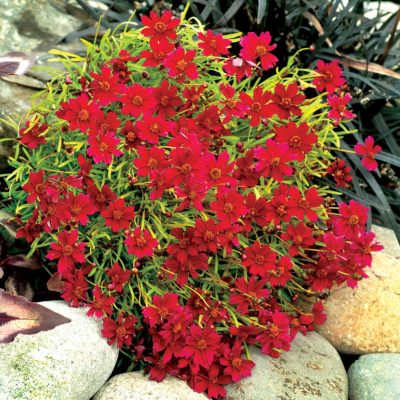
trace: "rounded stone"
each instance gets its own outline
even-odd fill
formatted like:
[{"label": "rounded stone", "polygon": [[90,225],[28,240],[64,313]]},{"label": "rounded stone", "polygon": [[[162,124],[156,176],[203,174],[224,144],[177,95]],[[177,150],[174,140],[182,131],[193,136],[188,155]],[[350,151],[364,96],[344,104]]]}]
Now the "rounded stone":
[{"label": "rounded stone", "polygon": [[376,235],[376,240],[385,247],[380,253],[389,255],[398,258],[400,257],[400,244],[396,236],[395,232],[391,229],[383,227],[376,225],[372,225],[371,229]]},{"label": "rounded stone", "polygon": [[318,327],[318,331],[331,342],[338,351],[347,354],[362,354],[386,352],[391,353],[400,352],[400,260],[391,256],[379,253],[374,255],[372,268],[366,271],[369,277],[360,281],[355,289],[343,286],[334,288],[324,303],[327,320],[322,326]]},{"label": "rounded stone", "polygon": [[206,400],[207,396],[193,391],[185,382],[173,377],[168,377],[159,383],[149,380],[148,376],[144,376],[142,372],[129,372],[112,377],[95,396],[93,400],[170,400]]},{"label": "rounded stone", "polygon": [[17,335],[13,342],[0,345],[0,400],[9,400],[13,399],[24,400],[89,400],[106,381],[114,369],[118,355],[118,349],[108,345],[106,341],[101,335],[101,324],[99,320],[85,316],[87,309],[79,308],[72,308],[62,301],[47,301],[40,304],[57,313],[69,318],[71,322],[60,325],[51,330],[31,335]]},{"label": "rounded stone", "polygon": [[347,400],[347,375],[338,353],[327,340],[317,333],[312,332],[304,336],[299,333],[293,343],[290,351],[282,353],[281,357],[276,359],[263,355],[259,349],[252,348],[250,352],[251,358],[256,364],[251,376],[227,387],[227,400]]},{"label": "rounded stone", "polygon": [[400,354],[389,354],[383,353],[381,354],[371,354],[360,357],[350,368],[348,372],[349,382],[349,396],[350,400],[374,400],[378,399],[387,400],[396,400],[400,399]]}]

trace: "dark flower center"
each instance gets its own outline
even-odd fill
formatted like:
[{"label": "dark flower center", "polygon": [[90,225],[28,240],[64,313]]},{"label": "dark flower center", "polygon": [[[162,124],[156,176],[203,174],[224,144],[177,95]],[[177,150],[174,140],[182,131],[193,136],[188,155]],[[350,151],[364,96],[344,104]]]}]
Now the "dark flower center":
[{"label": "dark flower center", "polygon": [[356,215],[352,215],[349,219],[349,224],[355,226],[353,225],[357,225],[359,222],[359,217]]},{"label": "dark flower center", "polygon": [[222,173],[221,175],[221,169],[217,168],[213,168],[210,172],[210,175],[213,180],[216,180],[221,177]]},{"label": "dark flower center", "polygon": [[138,247],[143,247],[147,244],[147,240],[146,238],[141,236],[142,237],[136,238],[136,243]]},{"label": "dark flower center", "polygon": [[184,60],[179,60],[176,65],[177,67],[180,71],[184,71],[187,65],[186,61]]},{"label": "dark flower center", "polygon": [[233,211],[234,207],[231,203],[226,203],[224,206],[224,212],[227,213],[231,213]]},{"label": "dark flower center", "polygon": [[100,81],[102,82],[99,82],[100,89],[103,91],[107,91],[106,92],[110,90],[110,85],[109,83],[105,81]]},{"label": "dark flower center", "polygon": [[109,148],[108,144],[103,142],[104,143],[100,143],[98,147],[101,152],[104,152],[108,150]]},{"label": "dark flower center", "polygon": [[257,255],[255,258],[255,262],[257,265],[261,265],[263,264],[265,259],[263,255]]},{"label": "dark flower center", "polygon": [[205,350],[207,347],[207,342],[203,339],[202,339],[197,342],[197,348],[200,350]]},{"label": "dark flower center", "polygon": [[256,45],[256,52],[257,56],[262,56],[266,55],[267,51],[266,47],[262,45],[258,45],[257,47]]},{"label": "dark flower center", "polygon": [[148,163],[147,161],[147,166],[152,169],[154,169],[158,167],[158,162],[157,160],[153,158],[149,158]]},{"label": "dark flower center", "polygon": [[78,119],[82,121],[86,121],[88,120],[90,115],[88,111],[85,109],[83,109],[79,111],[78,115]]},{"label": "dark flower center", "polygon": [[161,22],[157,22],[154,26],[155,31],[159,33],[161,33],[165,32],[167,28],[165,24],[166,23]]},{"label": "dark flower center", "polygon": [[117,328],[115,332],[117,337],[121,337],[121,338],[125,336],[127,333],[126,329],[122,326],[121,326]]},{"label": "dark flower center", "polygon": [[291,146],[291,147],[295,148],[299,148],[301,146],[302,142],[302,141],[299,136],[293,136],[289,141],[289,142]]},{"label": "dark flower center", "polygon": [[181,172],[183,175],[187,175],[191,173],[192,169],[192,166],[188,163],[184,163],[186,164],[183,164],[181,168]]},{"label": "dark flower center", "polygon": [[252,104],[250,108],[251,108],[251,110],[255,112],[259,112],[261,110],[261,106],[260,103],[256,102]]},{"label": "dark flower center", "polygon": [[120,210],[114,210],[112,216],[113,214],[113,219],[118,220],[120,220],[123,216],[123,212]]},{"label": "dark flower center", "polygon": [[233,358],[232,362],[232,366],[235,368],[239,369],[241,366],[242,362],[241,358],[236,358],[238,357],[234,358]]},{"label": "dark flower center", "polygon": [[134,105],[139,106],[141,106],[143,103],[143,98],[140,96],[134,96],[132,101]]},{"label": "dark flower center", "polygon": [[73,249],[71,245],[67,245],[63,246],[63,253],[65,256],[69,256],[73,253]]}]

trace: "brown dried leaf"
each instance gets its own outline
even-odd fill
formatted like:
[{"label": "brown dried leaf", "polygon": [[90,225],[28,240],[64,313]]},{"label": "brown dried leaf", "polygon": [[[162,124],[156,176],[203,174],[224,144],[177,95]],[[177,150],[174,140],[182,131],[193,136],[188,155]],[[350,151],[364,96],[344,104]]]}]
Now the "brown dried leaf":
[{"label": "brown dried leaf", "polygon": [[32,258],[28,258],[23,254],[19,254],[15,255],[11,255],[5,258],[0,264],[4,267],[8,266],[11,267],[20,267],[27,268],[33,270],[37,270],[41,269],[41,266],[38,259],[34,257]]},{"label": "brown dried leaf", "polygon": [[34,63],[34,57],[30,56],[20,52],[10,52],[0,57],[0,76],[13,75],[23,75]]},{"label": "brown dried leaf", "polygon": [[13,296],[0,289],[0,344],[12,342],[18,334],[34,334],[43,331],[47,331],[52,329],[59,325],[70,322],[71,320],[38,304],[29,302],[24,298],[20,296]]},{"label": "brown dried leaf", "polygon": [[48,281],[47,283],[47,287],[49,291],[53,291],[61,293],[63,292],[64,283],[61,276],[58,272],[55,272]]}]

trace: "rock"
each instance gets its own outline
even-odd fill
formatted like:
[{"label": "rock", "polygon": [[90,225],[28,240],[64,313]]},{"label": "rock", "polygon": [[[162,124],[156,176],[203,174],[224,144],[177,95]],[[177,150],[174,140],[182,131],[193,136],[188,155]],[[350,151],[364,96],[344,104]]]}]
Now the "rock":
[{"label": "rock", "polygon": [[349,380],[349,395],[350,400],[374,400],[378,399],[387,400],[396,400],[400,399],[400,354],[371,354],[360,357],[351,367],[348,372]]},{"label": "rock", "polygon": [[70,308],[64,301],[49,301],[40,303],[48,308],[69,318],[71,322],[58,326],[52,330],[38,333],[33,335],[18,335],[11,343],[0,345],[0,400],[89,400],[109,377],[115,366],[118,355],[118,349],[108,345],[105,339],[100,336],[100,322],[93,318],[87,317],[85,309]]},{"label": "rock", "polygon": [[347,376],[339,355],[329,342],[317,333],[312,332],[304,336],[299,333],[292,344],[292,348],[289,352],[283,353],[279,359],[274,359],[261,353],[257,348],[251,349],[251,358],[256,364],[251,377],[247,378],[227,387],[227,400],[347,400]]},{"label": "rock", "polygon": [[400,259],[400,245],[397,239],[396,235],[393,230],[376,225],[372,225],[372,231],[376,234],[376,238],[385,248],[379,253],[389,255]]},{"label": "rock", "polygon": [[144,376],[142,372],[129,372],[112,377],[94,397],[93,400],[181,400],[207,400],[207,396],[194,392],[185,382],[173,377],[168,377],[159,383],[149,380],[148,376]]},{"label": "rock", "polygon": [[323,326],[318,327],[318,331],[329,340],[338,351],[347,354],[361,354],[387,352],[391,353],[400,352],[400,260],[388,255],[377,253],[373,258],[373,267],[367,271],[369,277],[359,282],[356,289],[342,286],[334,288],[324,303],[327,319]]}]

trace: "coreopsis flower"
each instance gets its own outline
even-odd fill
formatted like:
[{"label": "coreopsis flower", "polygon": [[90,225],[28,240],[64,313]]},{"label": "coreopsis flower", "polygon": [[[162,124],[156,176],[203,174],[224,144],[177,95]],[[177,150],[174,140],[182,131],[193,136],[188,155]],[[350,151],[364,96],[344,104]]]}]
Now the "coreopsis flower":
[{"label": "coreopsis flower", "polygon": [[33,203],[37,200],[41,201],[45,199],[47,195],[46,188],[46,182],[44,174],[44,170],[40,170],[36,172],[30,172],[28,182],[21,187],[28,195],[26,202]]},{"label": "coreopsis flower", "polygon": [[210,326],[207,326],[202,329],[199,325],[193,324],[190,328],[189,332],[185,339],[186,345],[182,351],[182,357],[191,358],[193,363],[194,372],[198,371],[201,365],[205,368],[209,368],[213,362],[216,356],[220,346],[221,336],[217,333],[215,329]]},{"label": "coreopsis flower", "polygon": [[291,176],[294,171],[292,167],[287,164],[295,159],[287,143],[279,143],[272,139],[268,139],[265,147],[259,147],[255,149],[254,153],[258,161],[256,165],[256,171],[262,172],[262,176],[271,177],[278,182],[283,181],[286,176]]},{"label": "coreopsis flower", "polygon": [[27,146],[30,149],[35,149],[39,146],[46,143],[45,134],[48,129],[48,125],[44,123],[40,124],[37,118],[30,121],[25,122],[25,128],[21,128],[19,131],[19,138],[20,142]]},{"label": "coreopsis flower", "polygon": [[317,60],[317,66],[315,71],[318,75],[312,82],[316,89],[321,92],[325,91],[332,95],[335,91],[343,85],[344,85],[346,81],[343,77],[343,72],[338,64],[338,60],[334,60],[330,63],[326,63],[322,60]]},{"label": "coreopsis flower", "polygon": [[222,34],[216,34],[211,30],[207,30],[206,34],[199,32],[198,35],[199,40],[198,47],[202,49],[203,55],[208,56],[218,57],[222,55],[226,55],[229,54],[228,46],[230,45],[231,41],[223,37]]},{"label": "coreopsis flower", "polygon": [[170,42],[165,41],[163,42],[151,42],[151,50],[143,50],[141,54],[141,58],[145,60],[142,66],[151,67],[157,67],[162,66],[166,58],[175,48],[174,44]]},{"label": "coreopsis flower", "polygon": [[353,119],[356,115],[352,113],[346,108],[348,104],[352,98],[349,93],[344,93],[346,94],[340,96],[333,94],[327,97],[327,101],[331,109],[328,113],[328,117],[333,121],[334,125],[338,125],[344,119],[348,120]]},{"label": "coreopsis flower", "polygon": [[80,96],[73,98],[66,102],[62,102],[60,105],[60,109],[56,112],[57,117],[58,117],[69,122],[69,129],[74,130],[78,129],[85,133],[89,128],[92,120],[97,118],[97,115],[101,113],[99,105],[95,102],[91,101],[86,93],[80,94]]},{"label": "coreopsis flower", "polygon": [[233,175],[238,182],[238,187],[252,187],[258,184],[259,180],[261,176],[261,172],[256,171],[256,162],[254,153],[254,149],[251,149],[246,152],[244,157],[240,157],[236,159],[236,168]]},{"label": "coreopsis flower", "polygon": [[104,293],[103,293],[98,285],[96,285],[93,290],[93,299],[91,303],[89,303],[89,309],[87,312],[87,316],[95,316],[99,318],[104,316],[104,314],[108,315],[112,315],[112,306],[115,302],[115,298],[108,296]]},{"label": "coreopsis flower", "polygon": [[323,324],[326,320],[327,316],[324,312],[324,307],[322,302],[320,301],[319,301],[315,303],[314,302],[311,313],[306,313],[301,315],[300,318],[300,323],[306,326],[308,331],[312,331],[315,330],[315,325],[319,325]]},{"label": "coreopsis flower", "polygon": [[85,278],[85,274],[84,269],[80,268],[81,269],[75,269],[72,273],[67,276],[62,288],[63,292],[60,297],[65,300],[70,302],[70,306],[75,307],[79,307],[87,301],[87,292],[89,288],[89,284]]},{"label": "coreopsis flower", "polygon": [[69,232],[65,231],[60,232],[57,237],[58,243],[50,242],[50,249],[47,253],[46,257],[50,260],[58,260],[58,272],[62,275],[71,271],[74,267],[76,263],[80,263],[80,264],[85,262],[85,255],[84,253],[86,245],[87,244],[78,242],[78,232],[76,229]]},{"label": "coreopsis flower", "polygon": [[268,205],[267,200],[263,197],[259,197],[258,200],[253,193],[249,193],[245,198],[245,203],[249,211],[246,217],[246,221],[249,221],[250,226],[249,227],[251,230],[251,224],[253,221],[258,225],[263,227],[267,225],[270,221],[266,218],[267,206]]},{"label": "coreopsis flower", "polygon": [[270,103],[270,98],[271,94],[266,91],[264,92],[261,87],[257,86],[253,93],[253,97],[250,97],[247,93],[243,92],[240,93],[240,98],[243,109],[250,118],[250,126],[258,126],[263,118],[267,118],[272,116],[274,111]]},{"label": "coreopsis flower", "polygon": [[133,206],[125,206],[125,199],[119,198],[109,204],[107,208],[101,211],[102,218],[105,218],[105,225],[110,227],[113,232],[118,232],[124,229],[128,229],[135,215]]},{"label": "coreopsis flower", "polygon": [[357,238],[356,236],[350,246],[351,251],[354,258],[359,264],[370,267],[372,262],[372,252],[379,251],[385,248],[375,241],[375,233],[371,231],[367,232],[362,232]]},{"label": "coreopsis flower", "polygon": [[111,111],[106,113],[102,112],[98,114],[97,118],[91,121],[89,131],[89,135],[96,135],[100,133],[102,134],[107,133],[111,133],[116,134],[117,131],[121,124],[121,121],[116,112]]},{"label": "coreopsis flower", "polygon": [[287,124],[279,127],[275,127],[275,140],[279,143],[288,143],[291,151],[294,157],[299,161],[303,161],[305,154],[309,153],[312,149],[317,140],[317,136],[313,133],[309,133],[309,127],[307,123],[303,122],[298,125],[294,122],[290,122]]},{"label": "coreopsis flower", "polygon": [[216,157],[210,152],[206,152],[204,159],[206,174],[206,178],[210,186],[224,185],[228,183],[235,187],[236,184],[236,179],[233,178],[232,175],[234,167],[234,163],[229,163],[229,159],[230,157],[227,151],[222,152]]},{"label": "coreopsis flower", "polygon": [[158,245],[158,241],[151,234],[148,230],[142,230],[138,227],[125,239],[124,243],[127,245],[128,253],[134,255],[139,258],[148,257],[153,256],[153,251]]},{"label": "coreopsis flower", "polygon": [[121,109],[121,113],[125,115],[129,115],[135,118],[137,118],[145,113],[151,114],[155,110],[157,105],[156,100],[152,95],[154,89],[150,88],[146,88],[141,85],[135,82],[132,86],[127,87],[125,93],[121,96],[120,101],[122,105]]},{"label": "coreopsis flower", "polygon": [[90,197],[92,203],[96,207],[96,211],[101,212],[107,208],[109,204],[117,198],[117,196],[106,183],[99,189],[92,180],[87,183],[87,193]]},{"label": "coreopsis flower", "polygon": [[236,310],[243,315],[247,315],[249,310],[249,306],[251,307],[259,301],[259,300],[268,298],[270,294],[269,290],[265,288],[266,283],[265,279],[261,280],[257,280],[256,276],[251,276],[247,282],[245,278],[241,277],[235,280],[236,290],[230,295],[229,299],[229,303],[236,306]]},{"label": "coreopsis flower", "polygon": [[318,193],[316,187],[312,187],[304,192],[304,197],[297,188],[293,186],[289,188],[290,198],[288,204],[288,211],[292,216],[296,217],[300,220],[302,220],[306,217],[309,221],[314,222],[318,219],[318,214],[314,211],[321,206],[323,202],[323,198]]},{"label": "coreopsis flower", "polygon": [[210,204],[210,209],[215,212],[220,222],[230,224],[237,222],[240,217],[246,214],[248,210],[245,204],[243,195],[235,190],[230,189],[227,190],[219,189],[217,193],[217,199]]},{"label": "coreopsis flower", "polygon": [[289,119],[291,115],[299,116],[303,113],[299,107],[303,102],[305,100],[305,96],[303,94],[299,94],[299,89],[297,84],[293,83],[289,84],[286,88],[283,84],[279,83],[275,87],[274,92],[270,98],[272,102],[272,106],[275,112],[279,118],[284,119]]},{"label": "coreopsis flower", "polygon": [[267,274],[268,278],[267,279],[272,287],[279,286],[284,286],[292,277],[290,272],[293,266],[290,256],[284,256],[277,259],[276,265],[274,269],[270,269]]},{"label": "coreopsis flower", "polygon": [[282,222],[288,222],[291,220],[292,216],[288,209],[289,203],[289,186],[281,184],[274,192],[271,200],[267,203],[266,208],[266,212],[265,216],[268,222],[273,222],[276,226]]},{"label": "coreopsis flower", "polygon": [[196,55],[196,50],[185,50],[181,47],[178,47],[174,52],[169,54],[166,58],[164,62],[164,66],[168,69],[168,75],[173,78],[177,78],[177,82],[183,82],[187,76],[191,80],[195,79],[199,76],[196,65],[193,60]]},{"label": "coreopsis flower", "polygon": [[206,392],[209,398],[213,399],[224,398],[226,395],[226,391],[223,385],[226,385],[232,382],[230,377],[225,375],[221,373],[221,367],[217,363],[213,363],[209,368],[205,369],[201,369],[201,373],[194,374],[189,382],[190,387],[196,392],[201,393]]},{"label": "coreopsis flower", "polygon": [[118,74],[113,74],[111,70],[108,66],[103,66],[100,73],[91,72],[90,74],[93,79],[93,81],[89,84],[89,88],[93,97],[93,100],[98,102],[102,107],[107,106],[114,102],[118,101],[119,99],[118,95],[122,94],[126,85],[119,83],[119,78]]},{"label": "coreopsis flower", "polygon": [[267,354],[274,358],[280,357],[280,353],[275,349],[282,349],[288,351],[290,348],[290,344],[292,340],[289,333],[289,317],[285,314],[278,311],[275,311],[272,315],[271,319],[268,323],[268,327],[261,332],[257,337],[257,341],[261,344],[262,348],[261,349],[262,353]]},{"label": "coreopsis flower", "polygon": [[153,327],[158,324],[164,322],[166,318],[177,314],[181,312],[182,308],[178,302],[178,295],[175,293],[166,293],[162,296],[154,295],[152,300],[153,304],[150,306],[143,308],[142,312],[144,317],[148,320],[150,327]]},{"label": "coreopsis flower", "polygon": [[112,164],[113,156],[118,157],[124,153],[115,147],[120,143],[120,139],[115,136],[112,132],[105,133],[94,135],[89,135],[88,140],[89,146],[87,150],[87,154],[93,158],[94,163],[99,163],[103,162],[107,164]]},{"label": "coreopsis flower", "polygon": [[38,223],[39,210],[35,209],[32,214],[31,218],[25,222],[23,222],[17,218],[15,219],[20,223],[24,225],[16,230],[16,238],[23,238],[29,243],[33,242],[34,239],[40,237],[44,229],[44,222]]},{"label": "coreopsis flower", "polygon": [[260,34],[260,36],[253,32],[250,32],[245,36],[241,39],[240,43],[242,47],[240,55],[244,60],[249,61],[256,61],[259,57],[261,65],[264,70],[267,70],[275,66],[278,61],[278,58],[270,52],[276,48],[276,44],[271,44],[271,37],[269,32],[265,32]]},{"label": "coreopsis flower", "polygon": [[163,80],[159,86],[154,89],[153,95],[157,102],[157,107],[158,115],[165,118],[174,116],[177,112],[177,110],[182,104],[182,102],[178,95],[178,87],[173,85],[170,86],[169,82],[167,80]]},{"label": "coreopsis flower", "polygon": [[300,249],[306,249],[314,245],[316,241],[313,236],[313,229],[307,226],[303,222],[299,222],[296,226],[290,225],[286,228],[286,231],[281,234],[281,238],[286,241],[291,241],[291,244],[289,248],[289,254],[293,257],[299,254]]},{"label": "coreopsis flower", "polygon": [[375,158],[375,155],[382,151],[382,147],[378,145],[374,146],[374,139],[372,136],[368,136],[365,140],[365,144],[357,143],[354,147],[356,154],[363,156],[361,163],[366,169],[370,171],[374,171],[378,168],[378,164]]},{"label": "coreopsis flower", "polygon": [[345,259],[344,255],[344,251],[346,243],[344,236],[337,236],[330,232],[324,234],[322,240],[326,247],[325,248],[322,254],[328,261],[332,262],[336,262]]},{"label": "coreopsis flower", "polygon": [[250,62],[242,58],[236,57],[238,58],[231,58],[225,61],[223,68],[228,76],[236,76],[236,82],[240,82],[244,76],[249,77],[252,75],[254,67],[256,67],[255,62]]},{"label": "coreopsis flower", "polygon": [[61,196],[65,196],[69,190],[74,189],[72,188],[77,188],[82,189],[83,185],[82,177],[74,175],[65,175],[62,173],[59,174],[48,176],[46,191],[48,196],[48,200],[52,202],[57,202]]},{"label": "coreopsis flower", "polygon": [[255,366],[254,362],[245,358],[242,358],[243,354],[243,350],[241,341],[236,341],[232,347],[226,345],[222,356],[219,361],[220,364],[225,367],[224,370],[224,374],[230,376],[233,382],[237,382],[246,377],[251,376],[251,371]]},{"label": "coreopsis flower", "polygon": [[277,257],[277,253],[274,252],[269,245],[265,244],[261,244],[259,241],[255,241],[253,244],[245,249],[243,255],[242,264],[245,268],[249,269],[250,273],[263,277],[265,277],[269,269],[275,269],[275,261]]},{"label": "coreopsis flower", "polygon": [[129,150],[137,148],[141,141],[139,138],[138,131],[136,124],[133,124],[131,120],[127,120],[122,128],[120,132],[124,137],[125,141],[125,148]]},{"label": "coreopsis flower", "polygon": [[344,187],[346,188],[350,186],[350,182],[352,181],[352,177],[350,173],[351,169],[346,163],[343,159],[338,159],[338,158],[328,166],[327,171],[328,174],[332,175],[338,187]]},{"label": "coreopsis flower", "polygon": [[350,200],[349,205],[343,202],[339,203],[339,212],[340,216],[335,218],[333,221],[334,228],[337,235],[343,235],[347,238],[355,238],[361,233],[365,231],[366,224],[368,220],[368,208],[357,202],[353,200]]},{"label": "coreopsis flower", "polygon": [[149,143],[150,144],[158,144],[160,137],[164,137],[168,135],[169,127],[167,121],[160,115],[155,116],[149,115],[145,115],[142,120],[136,122],[136,126],[138,135],[140,139]]},{"label": "coreopsis flower", "polygon": [[160,148],[155,146],[150,148],[150,149],[143,146],[138,146],[137,149],[138,157],[134,161],[134,165],[138,168],[137,173],[138,176],[148,176],[152,177],[163,170],[168,167],[169,163],[166,159],[165,149]]},{"label": "coreopsis flower", "polygon": [[128,346],[132,345],[133,338],[135,335],[135,325],[138,320],[134,315],[125,316],[119,313],[117,321],[109,317],[104,318],[102,330],[101,329],[102,336],[108,339],[107,341],[110,346],[117,342],[118,349],[124,346]]},{"label": "coreopsis flower", "polygon": [[185,262],[189,256],[197,256],[199,252],[196,246],[193,241],[195,231],[193,227],[188,227],[185,231],[181,228],[175,228],[171,229],[171,233],[177,241],[170,243],[167,249],[168,254],[175,257],[182,262]]},{"label": "coreopsis flower", "polygon": [[208,186],[205,181],[201,181],[195,182],[190,181],[185,183],[183,187],[175,187],[174,190],[176,195],[181,201],[180,205],[176,209],[177,212],[183,211],[189,207],[192,207],[200,211],[204,209],[202,202],[208,192]]},{"label": "coreopsis flower", "polygon": [[122,293],[124,285],[129,281],[132,271],[130,270],[126,270],[122,269],[120,265],[116,262],[111,268],[106,270],[107,277],[108,276],[111,280],[111,281],[107,286],[107,287],[110,291],[113,290],[118,291],[116,292]]},{"label": "coreopsis flower", "polygon": [[221,94],[226,98],[219,103],[224,107],[220,111],[221,114],[225,115],[224,122],[225,124],[232,120],[234,116],[241,118],[243,118],[245,114],[244,108],[237,97],[235,99],[236,93],[235,89],[231,85],[227,84],[222,84],[219,86]]},{"label": "coreopsis flower", "polygon": [[218,248],[220,233],[220,227],[213,219],[209,219],[205,221],[199,218],[197,218],[195,222],[195,228],[193,232],[193,241],[197,246],[199,251],[209,251],[216,254]]},{"label": "coreopsis flower", "polygon": [[144,36],[152,38],[150,40],[151,43],[158,43],[163,44],[171,40],[175,40],[177,37],[176,28],[179,26],[180,20],[176,18],[173,18],[171,11],[164,11],[159,17],[154,11],[150,11],[150,17],[144,15],[141,20],[144,27],[141,32]]},{"label": "coreopsis flower", "polygon": [[97,207],[95,205],[91,200],[89,195],[81,193],[75,196],[70,191],[66,198],[65,208],[63,209],[65,221],[70,221],[77,222],[84,227],[89,221],[89,216],[93,214],[97,211]]}]

